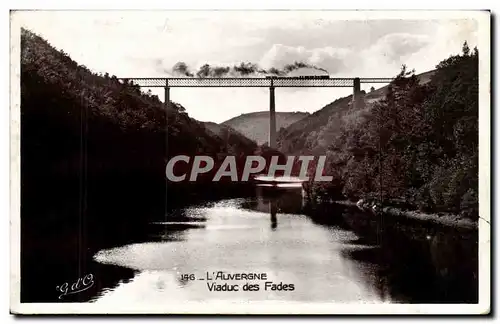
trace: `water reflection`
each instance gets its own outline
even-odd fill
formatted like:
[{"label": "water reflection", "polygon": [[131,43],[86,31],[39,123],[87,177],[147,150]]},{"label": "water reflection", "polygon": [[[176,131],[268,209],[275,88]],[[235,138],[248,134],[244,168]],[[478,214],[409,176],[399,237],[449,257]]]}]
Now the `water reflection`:
[{"label": "water reflection", "polygon": [[[140,243],[102,251],[96,255],[96,261],[130,268],[137,271],[136,278],[101,297],[96,302],[110,301],[125,290],[132,291],[138,290],[145,295],[144,300],[165,298],[153,283],[159,275],[166,284],[163,290],[182,299],[191,300],[231,299],[238,300],[265,300],[367,302],[381,302],[373,288],[364,284],[350,272],[348,262],[341,255],[342,239],[354,239],[347,231],[332,231],[327,227],[315,225],[310,218],[299,212],[303,209],[300,189],[291,191],[260,189],[259,194],[252,198],[227,200],[189,208],[184,212],[188,219],[192,214],[203,215],[203,227],[177,228],[161,227],[169,233],[182,232],[178,241]],[[231,273],[265,273],[269,281],[277,285],[294,285],[294,292],[266,289],[265,282],[250,282],[260,284],[260,290],[255,292],[245,291],[226,293],[210,291],[207,280],[200,280],[206,275],[214,276],[219,270]],[[181,275],[195,273],[197,280],[189,280]],[[245,284],[240,281],[219,281],[220,284]],[[148,282],[148,287],[142,286]]]},{"label": "water reflection", "polygon": [[[456,229],[435,225],[434,226],[414,220],[362,213],[347,207],[341,215],[350,226],[353,232],[374,248],[362,250],[347,250],[343,251],[344,256],[357,264],[358,270],[362,273],[361,277],[380,291],[380,296],[389,294],[393,300],[400,302],[421,303],[478,303],[478,286],[477,231]],[[376,270],[375,277],[367,274],[363,265],[367,262],[376,266],[371,268]]]},{"label": "water reflection", "polygon": [[[101,292],[94,302],[148,303],[161,302],[167,300],[266,300],[344,302],[468,302],[477,300],[477,257],[474,253],[474,237],[464,233],[453,233],[399,219],[383,218],[337,205],[316,206],[312,209],[304,204],[301,188],[279,188],[257,187],[255,197],[209,202],[175,211],[165,221],[151,224],[150,237],[147,242],[126,245],[101,251],[95,255],[96,263],[132,269],[135,273],[133,279],[121,282],[115,287]],[[219,270],[234,273],[249,272],[266,273],[271,282],[296,285],[293,292],[265,290],[261,281],[261,290],[256,292],[242,291],[228,293],[210,291],[208,276],[214,277]],[[218,280],[220,284],[244,284],[243,282]],[[197,279],[182,276],[186,274],[194,274]],[[457,255],[466,256],[467,260],[461,260]]]},{"label": "water reflection", "polygon": [[301,214],[304,206],[303,192],[302,187],[292,183],[293,184],[282,184],[278,186],[266,185],[260,185],[256,186],[256,195],[254,199],[245,199],[241,204],[240,208],[270,214],[270,226],[272,230],[276,230],[278,226],[278,214]]},{"label": "water reflection", "polygon": [[[68,303],[75,302],[86,302],[102,292],[110,289],[114,289],[122,283],[126,283],[136,275],[135,271],[130,268],[103,264],[94,262],[93,257],[95,253],[104,248],[118,245],[124,245],[139,241],[143,236],[143,228],[139,225],[132,226],[120,223],[110,227],[102,223],[98,226],[88,225],[82,229],[77,223],[72,226],[50,222],[34,224],[26,222],[22,225],[27,227],[22,230],[21,277],[21,300],[26,303],[35,302],[42,303],[47,302]],[[68,287],[91,273],[95,279],[94,284],[89,289],[73,294],[67,294],[61,297],[61,290],[56,288],[68,283]],[[86,237],[85,246],[79,238],[80,235]]]},{"label": "water reflection", "polygon": [[277,227],[277,219],[276,215],[277,213],[277,205],[274,201],[270,206],[271,220],[271,229],[275,230]]}]

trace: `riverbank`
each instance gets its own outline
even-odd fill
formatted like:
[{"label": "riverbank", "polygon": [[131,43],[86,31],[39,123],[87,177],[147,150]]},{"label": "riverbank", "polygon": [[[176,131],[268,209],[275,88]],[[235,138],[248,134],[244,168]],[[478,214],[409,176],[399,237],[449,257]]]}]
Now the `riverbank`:
[{"label": "riverbank", "polygon": [[[460,216],[455,214],[447,213],[426,213],[418,211],[403,210],[403,209],[388,206],[380,209],[380,213],[397,217],[403,217],[446,226],[458,229],[478,229],[478,222]],[[356,207],[363,211],[374,213],[373,209],[360,207],[354,202],[346,200],[336,201],[332,203],[352,207]]]}]

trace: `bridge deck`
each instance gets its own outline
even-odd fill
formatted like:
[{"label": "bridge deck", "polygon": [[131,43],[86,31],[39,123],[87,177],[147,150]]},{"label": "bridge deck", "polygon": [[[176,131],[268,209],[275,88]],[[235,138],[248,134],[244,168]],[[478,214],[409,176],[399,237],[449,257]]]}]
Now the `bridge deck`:
[{"label": "bridge deck", "polygon": [[[127,81],[142,87],[230,87],[318,87],[354,87],[354,78],[328,78],[306,79],[295,77],[279,77],[274,79],[264,78],[121,78],[120,81]],[[360,83],[388,83],[392,81],[392,78],[360,78]]]}]

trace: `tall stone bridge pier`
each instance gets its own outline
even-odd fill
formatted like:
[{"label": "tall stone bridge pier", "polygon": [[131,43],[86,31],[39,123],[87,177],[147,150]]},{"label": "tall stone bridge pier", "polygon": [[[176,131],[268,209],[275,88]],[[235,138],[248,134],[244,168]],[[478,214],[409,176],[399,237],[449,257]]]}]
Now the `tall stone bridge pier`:
[{"label": "tall stone bridge pier", "polygon": [[361,89],[361,83],[388,83],[392,81],[392,78],[331,78],[327,76],[273,77],[269,76],[268,77],[250,78],[120,78],[121,81],[148,88],[164,88],[166,108],[170,103],[170,88],[175,87],[187,88],[204,87],[241,87],[246,88],[261,87],[265,87],[269,88],[269,109],[270,113],[269,118],[269,146],[276,149],[276,141],[277,137],[276,126],[275,97],[275,87],[353,87],[352,104],[352,108],[359,108],[363,105],[364,99]]}]

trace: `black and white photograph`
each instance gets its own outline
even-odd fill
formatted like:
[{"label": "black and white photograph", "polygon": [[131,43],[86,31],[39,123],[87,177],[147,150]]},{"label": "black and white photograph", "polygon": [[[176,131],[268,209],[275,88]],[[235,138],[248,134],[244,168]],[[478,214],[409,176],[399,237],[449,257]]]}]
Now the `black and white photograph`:
[{"label": "black and white photograph", "polygon": [[181,10],[11,10],[10,15],[10,154],[11,314],[386,314],[489,314],[491,310],[490,235],[490,115],[490,11]]}]

